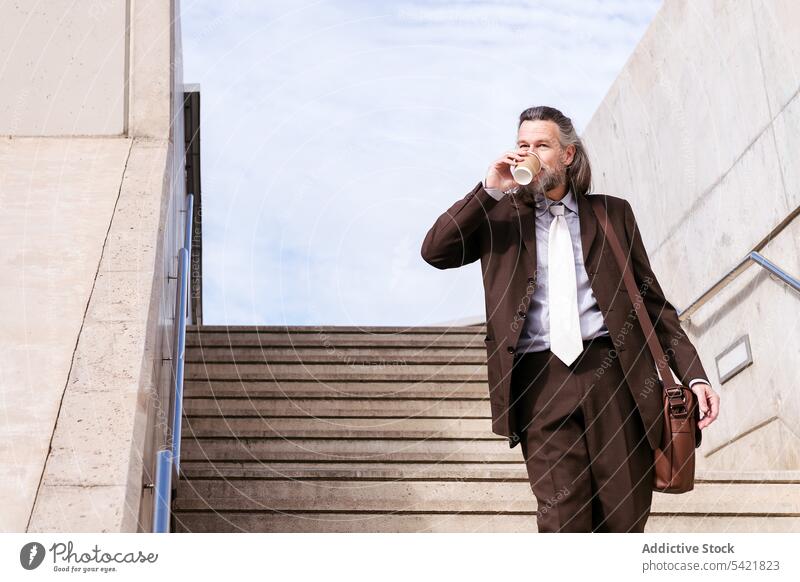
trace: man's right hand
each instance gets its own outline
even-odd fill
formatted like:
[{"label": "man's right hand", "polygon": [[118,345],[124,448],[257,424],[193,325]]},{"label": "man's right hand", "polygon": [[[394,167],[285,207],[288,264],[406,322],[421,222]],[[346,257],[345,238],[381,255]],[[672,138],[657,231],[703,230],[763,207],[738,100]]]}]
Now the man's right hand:
[{"label": "man's right hand", "polygon": [[496,188],[505,192],[518,185],[512,176],[510,166],[516,165],[524,160],[527,150],[521,148],[514,151],[508,151],[490,165],[484,183],[484,188]]}]

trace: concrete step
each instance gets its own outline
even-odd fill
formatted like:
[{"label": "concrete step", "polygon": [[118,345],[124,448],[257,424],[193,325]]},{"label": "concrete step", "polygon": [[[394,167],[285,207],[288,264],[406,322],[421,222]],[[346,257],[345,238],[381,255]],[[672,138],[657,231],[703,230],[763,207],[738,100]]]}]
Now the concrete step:
[{"label": "concrete step", "polygon": [[[212,461],[185,461],[181,463],[181,478],[190,480],[211,478],[232,479],[243,478],[312,480],[316,479],[371,480],[456,480],[463,481],[510,480],[528,482],[528,476],[520,455],[519,459],[503,462],[490,460],[469,463],[459,462],[436,462],[432,463],[347,461],[314,462]],[[800,482],[728,481],[721,481],[715,472],[696,474],[696,485],[721,485],[720,492],[742,484],[763,484],[767,487],[778,485],[792,485],[797,488],[788,490],[800,492]]]},{"label": "concrete step", "polygon": [[486,349],[483,345],[471,347],[445,348],[433,347],[388,347],[380,348],[368,347],[268,346],[249,347],[228,345],[216,347],[205,346],[187,347],[186,354],[186,362],[301,362],[334,363],[348,364],[354,361],[359,362],[363,361],[380,362],[400,361],[418,363],[466,363],[485,362],[487,354]]},{"label": "concrete step", "polygon": [[734,515],[782,515],[790,517],[800,517],[800,485],[767,482],[759,483],[714,483],[696,482],[694,490],[680,495],[657,493],[653,493],[652,512],[660,514]]},{"label": "concrete step", "polygon": [[[218,479],[196,479],[179,481],[175,510],[193,510],[213,508],[217,510],[238,510],[307,511],[312,507],[315,511],[342,512],[429,512],[478,513],[521,512],[536,513],[537,503],[527,480],[477,481],[443,480],[439,481],[385,480],[288,479],[275,480],[222,478]],[[698,483],[693,491],[679,495],[654,493],[651,512],[660,515],[767,516],[800,517],[800,485],[743,484],[722,485]]]},{"label": "concrete step", "polygon": [[704,470],[697,470],[696,474],[696,478],[708,482],[739,483],[800,484],[800,470],[776,470],[758,471],[736,470],[721,470],[708,469]]},{"label": "concrete step", "polygon": [[511,480],[527,482],[528,476],[524,465],[519,458],[517,462],[507,463],[482,462],[478,463],[412,463],[346,462],[312,463],[284,462],[217,462],[189,461],[181,464],[181,477],[189,480],[214,478],[229,479],[293,479],[312,480],[316,479],[371,480],[422,480],[437,481],[458,480],[462,481],[477,480]]},{"label": "concrete step", "polygon": [[362,513],[272,512],[267,510],[258,512],[244,512],[209,510],[181,511],[176,514],[176,532],[214,533],[249,532],[345,533],[350,532],[394,533],[428,532],[433,533],[537,533],[535,516],[527,513],[498,515],[494,514],[412,513],[394,513],[366,512]]},{"label": "concrete step", "polygon": [[[370,461],[267,462],[259,461],[186,461],[181,464],[181,478],[192,479],[215,478],[234,479],[238,478],[285,479],[308,479],[427,480],[452,480],[466,481],[487,480],[505,480],[528,481],[528,474],[520,455],[519,459],[505,462],[487,461],[472,463],[447,462],[417,463]],[[800,492],[800,481],[786,481],[766,482],[762,480],[742,481],[723,481],[717,472],[697,473],[695,480],[696,485],[721,485],[720,491],[734,491],[738,494],[743,490],[734,488],[742,484],[771,486],[788,485],[795,487],[784,490]]]},{"label": "concrete step", "polygon": [[[347,532],[400,533],[422,532],[439,533],[537,533],[535,514],[524,513],[514,514],[393,513],[366,512],[362,513],[275,512],[265,511],[254,512],[206,511],[181,511],[176,516],[176,531],[204,533],[222,532],[298,532],[343,533]],[[700,516],[665,516],[651,515],[645,529],[646,533],[682,532],[713,533],[721,532],[742,533],[800,533],[800,518],[796,517]]]},{"label": "concrete step", "polygon": [[184,417],[182,427],[184,437],[218,437],[253,438],[263,437],[280,438],[296,437],[340,439],[455,439],[508,440],[491,432],[491,422],[489,418],[468,419],[452,418],[393,418],[387,419],[342,417],[329,419],[308,417],[296,418],[228,418]]},{"label": "concrete step", "polygon": [[649,518],[645,528],[645,533],[682,533],[686,532],[697,533],[800,533],[800,517],[784,517],[780,516],[760,517],[753,517],[745,515],[735,515],[717,516],[700,514],[687,516],[681,515],[653,515]]},{"label": "concrete step", "polygon": [[345,334],[326,336],[307,334],[300,335],[280,333],[254,334],[245,333],[223,334],[187,334],[187,347],[197,348],[224,347],[246,348],[277,347],[304,349],[315,348],[338,349],[390,349],[401,348],[422,350],[427,349],[485,349],[485,335],[483,331],[470,335],[458,336],[423,334],[381,335],[355,334]]},{"label": "concrete step", "polygon": [[426,399],[384,398],[380,399],[332,398],[188,398],[184,400],[184,415],[190,417],[204,416],[213,417],[301,417],[306,416],[323,417],[414,417],[487,418],[491,416],[488,397],[482,400],[449,398],[437,399]]},{"label": "concrete step", "polygon": [[387,377],[392,377],[398,380],[410,381],[479,380],[487,378],[487,370],[484,364],[427,364],[387,365],[357,364],[289,364],[237,363],[233,364],[197,363],[187,363],[185,367],[185,377],[193,380],[202,379],[259,379],[270,378],[274,379],[321,380],[327,379],[344,380],[383,380]]},{"label": "concrete step", "polygon": [[237,510],[307,511],[312,507],[315,511],[358,512],[459,512],[482,513],[504,511],[533,513],[536,509],[536,501],[527,482],[390,481],[288,480],[230,479],[179,481],[175,507],[175,511],[213,508],[218,511]]},{"label": "concrete step", "polygon": [[315,326],[293,325],[289,326],[283,325],[187,325],[187,333],[218,334],[245,333],[256,335],[268,333],[315,334],[323,333],[331,335],[354,334],[376,335],[391,334],[445,334],[453,336],[469,335],[486,328],[485,323],[480,325],[460,326],[364,326],[324,325]]},{"label": "concrete step", "polygon": [[184,389],[185,398],[200,397],[235,397],[246,398],[273,397],[300,398],[352,397],[387,398],[401,397],[408,398],[488,398],[488,382],[483,379],[473,379],[466,381],[421,381],[411,382],[396,380],[360,380],[356,381],[338,380],[272,380],[265,379],[244,381],[206,380],[187,380]]},{"label": "concrete step", "polygon": [[268,462],[272,461],[315,462],[345,461],[445,463],[449,462],[480,463],[489,460],[496,462],[522,462],[520,446],[510,449],[505,439],[493,440],[389,439],[382,438],[364,439],[277,438],[261,439],[235,437],[195,439],[184,434],[181,446],[181,463],[195,461],[239,461]]},{"label": "concrete step", "polygon": [[483,347],[486,331],[484,327],[472,328],[370,328],[343,327],[327,328],[322,331],[292,327],[288,330],[281,327],[247,328],[213,331],[204,326],[201,332],[191,326],[187,331],[187,346],[247,346],[251,347],[270,346],[296,346],[355,347],[359,346],[368,348],[397,346],[412,347],[462,347],[466,346]]}]

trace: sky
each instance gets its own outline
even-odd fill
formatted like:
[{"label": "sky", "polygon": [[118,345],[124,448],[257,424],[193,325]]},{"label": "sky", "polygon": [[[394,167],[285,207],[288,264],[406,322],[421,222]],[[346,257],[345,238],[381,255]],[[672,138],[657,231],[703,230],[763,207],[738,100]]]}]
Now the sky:
[{"label": "sky", "polygon": [[581,134],[660,7],[661,0],[569,0],[452,2],[426,0],[422,2],[181,0],[184,83],[200,83],[201,98],[204,325],[289,325],[420,326],[486,316],[479,262],[443,271],[426,264],[419,254],[423,238],[435,219],[482,180],[491,162],[514,145],[519,114],[529,106],[554,106],[570,117]]}]

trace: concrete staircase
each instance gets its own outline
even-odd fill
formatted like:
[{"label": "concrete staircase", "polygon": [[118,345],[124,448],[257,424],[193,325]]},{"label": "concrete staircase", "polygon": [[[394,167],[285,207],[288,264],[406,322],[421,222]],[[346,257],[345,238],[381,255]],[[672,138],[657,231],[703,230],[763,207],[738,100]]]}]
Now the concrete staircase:
[{"label": "concrete staircase", "polygon": [[[509,449],[506,440],[491,433],[482,326],[401,328],[387,327],[244,327],[190,326],[188,337],[181,475],[174,504],[176,531],[211,532],[243,531],[248,532],[536,532],[536,501],[529,487],[520,447]],[[656,494],[647,531],[800,531],[800,477],[782,474],[765,481],[763,475],[699,475],[696,491],[680,496]]]}]

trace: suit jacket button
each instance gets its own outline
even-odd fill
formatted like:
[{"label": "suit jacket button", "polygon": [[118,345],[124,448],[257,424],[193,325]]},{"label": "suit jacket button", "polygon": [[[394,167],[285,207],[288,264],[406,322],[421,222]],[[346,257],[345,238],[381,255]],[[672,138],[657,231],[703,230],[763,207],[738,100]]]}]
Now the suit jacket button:
[{"label": "suit jacket button", "polygon": [[518,316],[524,319],[527,315],[527,313],[523,311],[519,311],[518,314]]},{"label": "suit jacket button", "polygon": [[533,277],[529,277],[527,280],[528,283],[532,283],[534,282],[534,278]]},{"label": "suit jacket button", "polygon": [[513,346],[507,346],[507,349],[508,353],[513,354],[515,350]]}]

